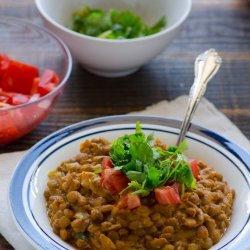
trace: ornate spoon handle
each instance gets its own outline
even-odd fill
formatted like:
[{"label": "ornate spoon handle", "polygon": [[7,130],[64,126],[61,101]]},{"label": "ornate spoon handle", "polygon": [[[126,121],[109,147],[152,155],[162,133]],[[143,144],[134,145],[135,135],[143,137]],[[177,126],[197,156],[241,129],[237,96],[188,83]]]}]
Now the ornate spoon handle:
[{"label": "ornate spoon handle", "polygon": [[184,120],[182,124],[177,144],[178,145],[183,141],[189,128],[190,122],[202,96],[204,95],[208,83],[218,71],[221,65],[222,61],[221,57],[218,54],[215,49],[210,49],[197,57],[195,61],[195,76],[194,83],[190,90],[189,97],[188,106]]}]

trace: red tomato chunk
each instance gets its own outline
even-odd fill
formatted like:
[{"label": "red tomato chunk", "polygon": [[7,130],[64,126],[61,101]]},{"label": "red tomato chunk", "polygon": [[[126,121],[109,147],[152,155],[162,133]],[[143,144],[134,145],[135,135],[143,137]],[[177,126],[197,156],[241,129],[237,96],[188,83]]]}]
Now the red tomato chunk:
[{"label": "red tomato chunk", "polygon": [[129,182],[128,178],[124,175],[121,171],[112,169],[106,169],[102,171],[102,187],[106,189],[115,193],[119,193],[125,188],[126,188]]},{"label": "red tomato chunk", "polygon": [[161,186],[163,187],[155,188],[154,193],[155,191],[155,197],[158,203],[163,205],[170,204],[180,204],[181,202],[180,196],[178,192],[177,194],[176,187],[170,186]]},{"label": "red tomato chunk", "polygon": [[141,206],[141,203],[139,195],[133,194],[130,193],[132,192],[129,192],[125,194],[120,197],[120,201],[118,203],[118,208],[123,209],[128,209],[130,210],[135,208]]},{"label": "red tomato chunk", "polygon": [[191,159],[190,162],[190,166],[193,174],[196,179],[198,178],[199,172],[199,167],[197,161],[193,159]]},{"label": "red tomato chunk", "polygon": [[125,188],[126,188],[129,182],[129,180],[121,171],[117,170],[115,170],[110,159],[110,157],[105,157],[102,163],[102,172],[101,177],[102,183],[102,187],[106,189],[115,193],[119,193]]},{"label": "red tomato chunk", "polygon": [[114,167],[109,156],[108,156],[104,158],[102,162],[102,170],[109,169],[109,168],[113,168]]},{"label": "red tomato chunk", "polygon": [[54,89],[56,88],[56,87],[59,83],[59,79],[56,73],[52,70],[46,69],[48,70],[45,70],[40,78],[38,77],[34,79],[33,83],[32,94],[37,93],[38,93],[42,96],[46,95]]},{"label": "red tomato chunk", "polygon": [[3,54],[0,54],[0,107],[9,107],[9,105],[14,106],[24,104],[36,100],[54,90],[60,82],[58,77],[56,73],[52,70],[48,69],[44,71],[39,78],[39,69],[35,66],[16,61]]}]

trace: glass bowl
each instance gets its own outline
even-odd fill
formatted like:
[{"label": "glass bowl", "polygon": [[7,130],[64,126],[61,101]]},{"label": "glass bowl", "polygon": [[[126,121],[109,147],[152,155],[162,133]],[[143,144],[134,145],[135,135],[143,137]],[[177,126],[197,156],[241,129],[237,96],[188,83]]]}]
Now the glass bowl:
[{"label": "glass bowl", "polygon": [[38,67],[40,74],[46,69],[52,69],[59,75],[60,82],[56,88],[51,92],[35,101],[16,106],[4,108],[0,108],[0,144],[4,144],[15,140],[27,134],[45,119],[51,111],[53,107],[62,93],[65,85],[70,75],[72,68],[72,60],[70,52],[64,43],[56,36],[45,29],[27,22],[20,19],[9,17],[1,17],[0,22],[0,45],[1,43],[0,52],[17,61],[33,65]]}]

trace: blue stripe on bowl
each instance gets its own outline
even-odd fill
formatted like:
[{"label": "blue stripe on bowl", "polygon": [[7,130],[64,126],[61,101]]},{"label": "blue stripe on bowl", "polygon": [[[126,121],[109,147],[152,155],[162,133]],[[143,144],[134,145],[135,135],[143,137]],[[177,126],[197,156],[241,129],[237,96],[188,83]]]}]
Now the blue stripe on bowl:
[{"label": "blue stripe on bowl", "polygon": [[[121,124],[133,124],[137,121],[140,120],[142,124],[150,124],[163,125],[175,128],[179,128],[181,123],[180,121],[161,117],[149,116],[130,116],[118,116],[98,118],[75,124],[60,130],[47,137],[30,149],[29,151],[20,163],[19,163],[11,181],[9,193],[11,209],[12,209],[14,217],[23,232],[34,244],[42,249],[67,249],[56,242],[48,235],[44,232],[50,240],[46,241],[43,237],[33,226],[26,215],[20,190],[24,189],[22,185],[29,168],[39,155],[46,151],[51,146],[70,135],[77,134],[77,132],[92,128],[99,127],[104,125]],[[250,155],[237,145],[231,142],[227,139],[214,132],[195,125],[190,126],[190,132],[203,136],[219,144],[238,158],[246,167],[249,173],[250,165]],[[123,127],[125,128],[100,131],[90,134],[78,137],[60,146],[41,160],[38,166],[34,171],[32,175],[33,177],[37,170],[46,159],[57,150],[73,141],[98,133],[117,130],[132,129],[132,128]],[[233,163],[231,159],[226,156],[216,148],[212,147],[204,142],[188,136],[190,139],[198,141],[212,148],[225,156],[229,160],[231,161],[244,177],[249,187],[249,181],[239,168]],[[219,249],[222,249],[236,238],[241,233],[244,227],[234,236],[232,240]],[[170,131],[151,129],[145,129],[175,134],[174,132]],[[34,221],[35,219],[29,204],[29,208],[32,214]],[[249,221],[249,216],[245,224],[246,225]],[[28,193],[29,191],[30,185],[28,188]]]}]

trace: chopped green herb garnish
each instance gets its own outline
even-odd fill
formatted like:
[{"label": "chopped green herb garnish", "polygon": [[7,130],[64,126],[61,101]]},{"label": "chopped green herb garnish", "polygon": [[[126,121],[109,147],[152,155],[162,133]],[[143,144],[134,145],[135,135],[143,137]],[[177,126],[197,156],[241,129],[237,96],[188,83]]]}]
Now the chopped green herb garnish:
[{"label": "chopped green herb garnish", "polygon": [[108,10],[92,9],[86,6],[81,10],[76,12],[73,16],[73,22],[72,29],[77,32],[87,35],[95,37],[110,39],[128,39],[146,36],[154,34],[162,30],[166,25],[166,18],[162,17],[156,24],[150,27],[138,16],[129,10],[121,11],[123,10],[112,9]]},{"label": "chopped green herb garnish", "polygon": [[99,167],[95,168],[93,172],[96,174],[100,174],[102,171],[102,170],[101,166],[97,166]]},{"label": "chopped green herb garnish", "polygon": [[192,189],[196,187],[196,181],[194,177],[187,158],[183,153],[187,148],[187,142],[183,141],[178,147],[172,146],[165,150],[156,146],[151,145],[153,140],[153,135],[146,136],[142,131],[140,123],[137,121],[136,128],[136,132],[133,134],[123,136],[114,141],[110,150],[110,156],[113,164],[116,170],[121,170],[128,178],[131,181],[126,188],[120,193],[123,193],[129,189],[134,191],[133,194],[139,194],[142,196],[146,196],[157,187],[165,185],[168,181],[175,181],[181,184],[181,189],[183,193],[186,189]]},{"label": "chopped green herb garnish", "polygon": [[82,232],[77,233],[75,234],[75,238],[83,240],[87,240],[88,238],[88,236]]}]

